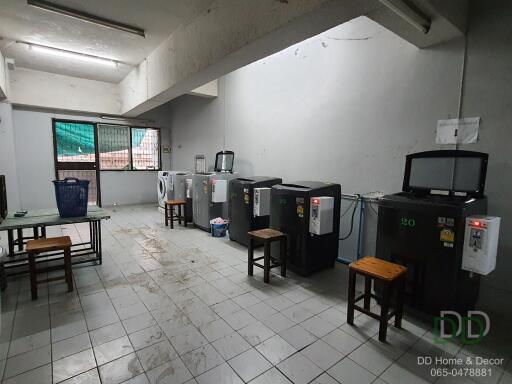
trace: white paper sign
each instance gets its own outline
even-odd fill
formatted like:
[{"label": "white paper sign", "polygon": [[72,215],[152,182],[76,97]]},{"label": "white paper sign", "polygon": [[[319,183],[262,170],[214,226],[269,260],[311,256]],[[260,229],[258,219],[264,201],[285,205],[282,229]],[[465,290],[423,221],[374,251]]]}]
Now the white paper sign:
[{"label": "white paper sign", "polygon": [[437,126],[436,139],[436,144],[467,144],[476,143],[478,139],[479,126],[480,122],[480,117],[476,117],[474,118],[454,119],[442,120],[438,120]]}]

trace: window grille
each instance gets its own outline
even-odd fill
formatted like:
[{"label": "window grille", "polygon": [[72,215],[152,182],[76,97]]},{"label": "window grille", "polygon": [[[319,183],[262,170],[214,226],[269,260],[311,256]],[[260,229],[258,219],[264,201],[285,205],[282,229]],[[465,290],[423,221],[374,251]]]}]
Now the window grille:
[{"label": "window grille", "polygon": [[125,126],[98,124],[98,133],[100,165],[100,170],[131,170],[130,147],[130,128]]},{"label": "window grille", "polygon": [[154,170],[160,168],[159,135],[159,130],[152,128],[132,128],[132,141],[131,139],[132,147],[132,165],[134,170]]}]

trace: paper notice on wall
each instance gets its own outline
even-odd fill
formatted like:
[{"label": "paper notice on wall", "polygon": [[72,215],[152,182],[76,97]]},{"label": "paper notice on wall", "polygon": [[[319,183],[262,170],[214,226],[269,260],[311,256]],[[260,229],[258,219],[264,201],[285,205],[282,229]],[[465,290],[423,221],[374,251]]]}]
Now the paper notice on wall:
[{"label": "paper notice on wall", "polygon": [[436,144],[469,144],[477,142],[480,122],[480,117],[476,117],[474,118],[454,119],[442,120],[438,120],[436,135]]}]

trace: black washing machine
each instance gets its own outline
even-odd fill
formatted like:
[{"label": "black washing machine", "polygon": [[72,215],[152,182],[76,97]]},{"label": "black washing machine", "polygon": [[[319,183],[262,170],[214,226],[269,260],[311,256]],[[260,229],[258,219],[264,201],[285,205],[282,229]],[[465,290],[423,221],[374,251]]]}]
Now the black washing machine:
[{"label": "black washing machine", "polygon": [[[271,202],[270,227],[283,232],[289,235],[288,244],[288,268],[304,277],[320,270],[333,267],[338,256],[340,215],[341,188],[339,184],[308,181],[300,181],[292,183],[274,185],[271,190]],[[279,246],[273,247],[272,254],[279,254]]]},{"label": "black washing machine", "polygon": [[274,185],[282,183],[282,179],[273,177],[257,176],[247,178],[237,178],[230,181],[229,189],[230,193],[229,206],[229,235],[230,239],[246,246],[248,245],[248,239],[247,232],[254,230],[261,229],[269,227],[270,209],[270,188]]}]

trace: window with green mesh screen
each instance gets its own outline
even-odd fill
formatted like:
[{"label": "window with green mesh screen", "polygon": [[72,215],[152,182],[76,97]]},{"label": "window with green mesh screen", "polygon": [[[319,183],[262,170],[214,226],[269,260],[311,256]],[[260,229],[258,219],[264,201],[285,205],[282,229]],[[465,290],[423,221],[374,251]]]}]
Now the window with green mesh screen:
[{"label": "window with green mesh screen", "polygon": [[95,149],[94,128],[94,124],[80,123],[60,121],[55,121],[55,128],[57,152],[57,158],[59,162],[95,162]]},{"label": "window with green mesh screen", "polygon": [[130,147],[130,127],[117,125],[112,125],[98,124],[98,135],[100,158],[100,169],[105,170],[131,170]]},{"label": "window with green mesh screen", "polygon": [[[160,170],[160,137],[159,130],[154,128],[131,127],[122,125],[106,124],[97,124],[99,157],[99,166],[101,170]],[[55,121],[55,130],[58,162],[96,162],[95,145],[95,123],[88,123],[64,121]]]}]

